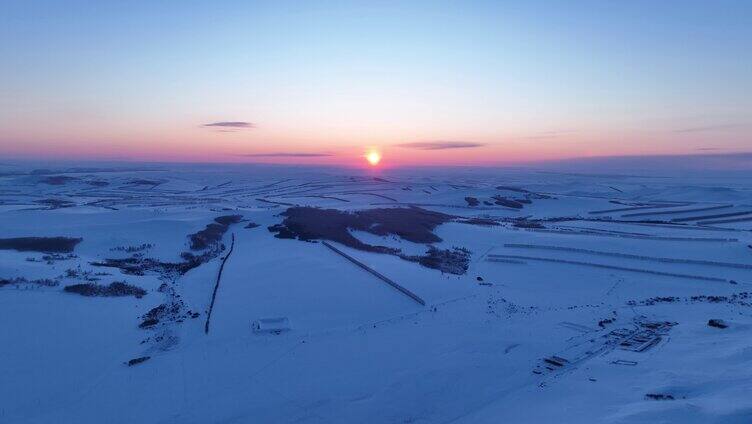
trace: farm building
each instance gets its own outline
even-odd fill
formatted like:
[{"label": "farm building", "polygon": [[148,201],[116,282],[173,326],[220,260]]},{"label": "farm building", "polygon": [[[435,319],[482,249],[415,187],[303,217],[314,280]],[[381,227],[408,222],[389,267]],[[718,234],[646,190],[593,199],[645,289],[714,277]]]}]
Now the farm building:
[{"label": "farm building", "polygon": [[254,333],[270,333],[279,334],[282,332],[288,331],[291,329],[289,319],[286,317],[279,317],[277,318],[264,318],[256,320],[252,324],[252,329]]}]

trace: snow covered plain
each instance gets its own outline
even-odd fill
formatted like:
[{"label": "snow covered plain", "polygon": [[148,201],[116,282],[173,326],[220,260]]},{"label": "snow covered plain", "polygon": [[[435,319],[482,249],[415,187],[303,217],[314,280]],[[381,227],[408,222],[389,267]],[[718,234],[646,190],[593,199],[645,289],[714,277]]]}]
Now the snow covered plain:
[{"label": "snow covered plain", "polygon": [[[592,175],[514,170],[436,170],[377,172],[274,166],[166,166],[37,170],[16,166],[0,167],[0,239],[58,236],[83,239],[71,253],[0,249],[0,423],[492,423],[605,422],[752,423],[752,188],[748,180],[732,174],[652,175]],[[455,275],[396,255],[360,249],[330,240],[330,244],[423,299],[423,306],[319,242],[277,238],[268,228],[284,222],[281,213],[294,206],[327,208],[342,211],[417,207],[452,217],[429,231],[442,240],[430,243],[439,250],[468,249],[467,271]],[[425,254],[429,244],[379,230],[388,224],[376,223],[349,232],[366,245],[397,249],[411,258]],[[118,281],[144,289],[144,296],[83,296],[64,289],[83,282],[103,286]],[[241,215],[239,222],[217,227],[221,239],[206,249],[191,249],[189,235],[199,233],[219,216]],[[252,323],[265,318],[284,318],[280,332],[253,332]],[[108,259],[132,260],[141,272],[106,265]],[[221,264],[226,257],[207,332],[206,321]],[[709,319],[721,319],[727,328],[709,327]]]}]

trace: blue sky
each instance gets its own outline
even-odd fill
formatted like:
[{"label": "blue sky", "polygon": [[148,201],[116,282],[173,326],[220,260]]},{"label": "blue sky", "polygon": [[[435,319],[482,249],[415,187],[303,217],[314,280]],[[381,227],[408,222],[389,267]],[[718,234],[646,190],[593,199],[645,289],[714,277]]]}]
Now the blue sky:
[{"label": "blue sky", "polygon": [[[0,71],[0,153],[11,156],[38,155],[174,160],[202,158],[225,160],[263,153],[326,153],[305,161],[347,161],[373,147],[405,163],[479,163],[601,155],[682,153],[743,150],[749,147],[752,118],[752,2],[732,1],[309,2],[10,1],[5,1],[0,19],[0,53],[5,59]],[[466,142],[469,148],[434,151],[398,147],[439,141]],[[202,125],[224,121],[253,122],[253,128],[218,131]]]}]

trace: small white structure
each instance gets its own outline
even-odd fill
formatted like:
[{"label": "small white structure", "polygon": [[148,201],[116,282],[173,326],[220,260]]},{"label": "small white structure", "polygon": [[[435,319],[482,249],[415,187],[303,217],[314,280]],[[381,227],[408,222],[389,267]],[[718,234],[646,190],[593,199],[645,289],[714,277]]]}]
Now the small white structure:
[{"label": "small white structure", "polygon": [[289,319],[286,317],[280,317],[276,318],[264,318],[256,320],[252,324],[252,328],[254,333],[268,333],[279,334],[283,332],[291,330]]}]

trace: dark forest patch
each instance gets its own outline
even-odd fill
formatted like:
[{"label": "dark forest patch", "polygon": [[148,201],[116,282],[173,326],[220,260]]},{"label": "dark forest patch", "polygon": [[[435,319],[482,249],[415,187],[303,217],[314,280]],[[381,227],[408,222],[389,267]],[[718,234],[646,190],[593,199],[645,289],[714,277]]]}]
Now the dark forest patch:
[{"label": "dark forest patch", "polygon": [[709,319],[707,323],[708,326],[716,328],[723,329],[728,328],[728,323],[721,319]]},{"label": "dark forest patch", "polygon": [[219,241],[227,230],[227,226],[216,223],[210,223],[203,229],[195,233],[190,235],[190,248],[193,250],[201,250],[206,249],[211,245]]},{"label": "dark forest patch", "polygon": [[148,356],[141,356],[143,357],[134,358],[126,362],[127,366],[134,366],[142,363],[150,359],[152,357]]},{"label": "dark forest patch", "polygon": [[481,203],[480,202],[477,198],[468,196],[469,197],[465,197],[465,201],[467,202],[468,206],[475,207],[473,206],[477,206]]},{"label": "dark forest patch", "polygon": [[539,222],[539,221],[523,219],[518,219],[513,221],[513,226],[517,228],[521,228],[540,229],[545,228],[544,225]]},{"label": "dark forest patch", "polygon": [[153,308],[141,317],[142,321],[138,327],[143,329],[152,327],[164,320],[176,320],[181,310],[181,305],[177,303],[174,303],[170,305],[166,304],[162,304]]},{"label": "dark forest patch", "polygon": [[440,249],[430,246],[425,255],[419,256],[410,256],[400,255],[401,258],[418,263],[428,268],[436,269],[442,272],[459,275],[463,274],[468,270],[470,259],[470,251],[464,248]]},{"label": "dark forest patch", "polygon": [[143,252],[144,251],[152,248],[154,246],[149,243],[142,243],[141,245],[133,246],[118,246],[110,249],[110,251],[117,251],[131,253]]},{"label": "dark forest patch", "polygon": [[206,227],[196,233],[189,235],[190,241],[190,248],[193,250],[204,250],[219,242],[223,236],[229,229],[229,225],[237,223],[242,219],[242,215],[227,215],[215,218],[214,222],[206,225]]},{"label": "dark forest patch", "polygon": [[184,252],[180,255],[183,261],[179,262],[165,262],[150,258],[146,258],[137,253],[130,257],[124,258],[110,258],[100,261],[90,263],[94,266],[118,268],[124,273],[130,275],[142,276],[147,273],[152,272],[165,276],[177,276],[182,275],[190,270],[199,266],[215,257],[221,249],[218,248],[200,255],[195,255],[190,252]]},{"label": "dark forest patch", "polygon": [[[238,222],[242,219],[242,215],[229,215],[218,217],[204,229],[188,236],[192,250],[199,250],[203,251],[199,254],[188,251],[181,253],[181,262],[166,262],[151,258],[145,257],[138,251],[125,258],[110,258],[91,263],[95,266],[119,268],[125,274],[141,276],[151,272],[158,274],[164,277],[177,277],[211,260],[224,250],[224,246],[221,242],[223,236],[228,230],[230,225]],[[152,246],[145,244],[141,246]]]},{"label": "dark forest patch", "polygon": [[648,400],[655,400],[662,401],[675,400],[674,396],[670,394],[658,393],[649,393],[644,396]]},{"label": "dark forest patch", "polygon": [[226,216],[222,216],[215,218],[215,222],[216,222],[222,225],[228,226],[232,224],[238,223],[242,219],[242,215],[224,215]]},{"label": "dark forest patch", "polygon": [[58,281],[51,279],[43,279],[29,280],[23,277],[16,277],[18,278],[4,279],[0,279],[0,287],[11,285],[17,286],[26,285],[31,285],[47,287],[53,287],[58,285]]},{"label": "dark forest patch", "polygon": [[33,251],[38,252],[69,253],[73,251],[77,244],[84,240],[81,238],[59,237],[19,237],[17,238],[0,238],[0,250]]},{"label": "dark forest patch", "polygon": [[281,224],[269,227],[269,231],[275,233],[277,238],[295,238],[306,241],[323,239],[337,242],[360,250],[383,253],[398,253],[397,249],[381,246],[375,246],[361,242],[351,234],[350,230],[364,231],[378,236],[395,235],[412,242],[425,244],[429,243],[440,242],[440,238],[433,233],[433,229],[439,225],[454,219],[452,216],[415,207],[411,208],[385,208],[348,212],[331,209],[321,209],[310,207],[293,207],[282,213],[285,218]]},{"label": "dark forest patch", "polygon": [[486,218],[472,217],[473,218],[462,219],[458,219],[456,222],[473,225],[486,226],[496,226],[500,224],[495,220],[490,218]]},{"label": "dark forest patch", "polygon": [[145,290],[139,287],[122,282],[114,282],[106,286],[93,283],[86,283],[69,285],[64,288],[64,291],[71,293],[75,293],[83,296],[92,297],[116,297],[133,296],[139,299],[148,293]]},{"label": "dark forest patch", "polygon": [[75,259],[79,256],[70,253],[68,254],[51,253],[49,254],[45,254],[40,257],[42,258],[28,257],[26,259],[27,262],[44,262],[48,265],[52,265],[58,261],[65,261]]},{"label": "dark forest patch", "polygon": [[518,209],[522,209],[524,206],[522,201],[516,200],[511,199],[500,196],[496,195],[498,196],[493,196],[494,202],[495,204],[511,208]]},{"label": "dark forest patch", "polygon": [[454,221],[457,217],[416,207],[371,209],[350,212],[331,209],[322,209],[310,207],[293,207],[282,213],[285,218],[281,224],[269,227],[269,231],[275,233],[275,237],[301,240],[305,241],[326,240],[337,242],[349,247],[364,251],[391,254],[427,267],[454,274],[464,274],[468,268],[470,254],[468,250],[460,248],[449,250],[442,250],[430,245],[425,255],[406,255],[398,248],[371,245],[363,242],[352,235],[351,230],[367,232],[379,236],[394,235],[411,242],[423,244],[428,244],[442,241],[433,231],[437,226],[447,222]]},{"label": "dark forest patch", "polygon": [[629,306],[652,306],[657,304],[674,303],[726,303],[748,307],[752,306],[752,295],[748,292],[740,292],[729,295],[698,295],[686,297],[666,296],[658,296],[638,301],[632,300],[625,303]]}]

